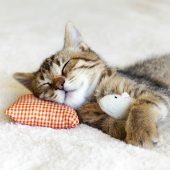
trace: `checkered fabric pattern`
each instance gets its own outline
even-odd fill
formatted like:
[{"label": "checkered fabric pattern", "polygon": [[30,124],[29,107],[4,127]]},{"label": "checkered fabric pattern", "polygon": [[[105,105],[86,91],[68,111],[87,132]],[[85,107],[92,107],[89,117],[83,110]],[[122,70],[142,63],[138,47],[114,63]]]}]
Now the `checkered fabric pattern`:
[{"label": "checkered fabric pattern", "polygon": [[48,127],[56,129],[67,128],[71,128],[75,127],[79,124],[79,120],[77,114],[75,110],[67,106],[47,101],[42,100],[37,98],[33,95],[32,94],[28,94],[21,97],[10,107],[8,109],[5,113],[11,117],[14,120],[19,123],[26,125],[35,126]]}]

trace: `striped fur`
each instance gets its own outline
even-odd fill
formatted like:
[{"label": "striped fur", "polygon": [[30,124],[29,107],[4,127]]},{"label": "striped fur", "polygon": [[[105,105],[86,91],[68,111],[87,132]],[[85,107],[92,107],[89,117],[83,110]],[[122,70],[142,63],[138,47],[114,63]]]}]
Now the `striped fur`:
[{"label": "striped fur", "polygon": [[[87,124],[102,131],[107,134],[118,139],[123,140],[131,144],[147,148],[152,148],[155,144],[159,142],[160,136],[158,133],[159,126],[169,118],[170,110],[170,89],[169,91],[170,83],[170,71],[168,70],[170,63],[170,56],[165,56],[161,58],[150,59],[150,60],[136,64],[123,70],[108,67],[105,62],[101,60],[99,56],[89,48],[78,31],[72,23],[68,23],[66,27],[64,48],[60,51],[46,59],[39,68],[39,70],[33,73],[17,73],[13,76],[35,94],[34,95],[42,99],[53,101],[59,103],[65,104],[76,109],[81,123]],[[109,116],[100,109],[98,103],[103,96],[110,94],[121,94],[126,91],[134,100],[127,120],[117,120]]]}]

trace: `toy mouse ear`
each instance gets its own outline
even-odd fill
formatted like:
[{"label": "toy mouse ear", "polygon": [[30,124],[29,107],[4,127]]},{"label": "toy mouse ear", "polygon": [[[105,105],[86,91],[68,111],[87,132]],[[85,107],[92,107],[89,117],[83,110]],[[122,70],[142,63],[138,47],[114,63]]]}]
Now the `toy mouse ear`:
[{"label": "toy mouse ear", "polygon": [[128,93],[124,92],[122,95],[123,98],[127,98],[130,97]]},{"label": "toy mouse ear", "polygon": [[82,50],[82,51],[86,51],[90,49],[89,48],[86,43],[85,43],[83,38],[78,30],[72,22],[68,22],[66,25],[65,32],[65,39],[64,48],[71,47],[78,48]]},{"label": "toy mouse ear", "polygon": [[16,80],[22,84],[31,91],[33,90],[32,86],[32,82],[34,77],[34,73],[15,73],[13,76]]}]

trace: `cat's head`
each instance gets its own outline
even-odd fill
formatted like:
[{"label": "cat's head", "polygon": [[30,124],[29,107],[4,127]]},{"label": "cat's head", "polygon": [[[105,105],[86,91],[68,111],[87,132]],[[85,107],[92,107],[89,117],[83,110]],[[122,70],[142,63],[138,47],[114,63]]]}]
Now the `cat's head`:
[{"label": "cat's head", "polygon": [[18,73],[14,74],[14,78],[25,86],[31,91],[32,91],[34,95],[41,99],[52,101],[58,103],[65,104],[73,108],[77,108],[81,106],[85,101],[93,92],[97,84],[101,71],[103,67],[103,62],[101,61],[96,53],[92,51],[84,41],[81,35],[72,22],[68,22],[66,26],[65,35],[65,41],[63,49],[55,54],[46,59],[42,64],[37,72],[31,73]]}]

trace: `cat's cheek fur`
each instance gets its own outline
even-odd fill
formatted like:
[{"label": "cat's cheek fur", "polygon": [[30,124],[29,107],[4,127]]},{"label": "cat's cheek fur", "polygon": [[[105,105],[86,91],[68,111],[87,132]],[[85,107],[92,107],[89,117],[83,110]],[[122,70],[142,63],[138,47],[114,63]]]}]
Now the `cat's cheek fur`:
[{"label": "cat's cheek fur", "polygon": [[65,80],[65,82],[64,87],[65,91],[69,92],[70,91],[74,91],[80,89],[78,88],[82,88],[80,87],[84,84],[82,80],[83,79],[79,79],[77,80],[73,81],[75,82],[70,82],[69,80]]},{"label": "cat's cheek fur", "polygon": [[62,104],[64,103],[65,97],[65,92],[62,90],[57,90],[56,95],[57,93],[57,97],[55,98],[55,102]]},{"label": "cat's cheek fur", "polygon": [[89,83],[88,81],[84,81],[79,89],[72,91],[66,93],[65,101],[64,104],[73,108],[76,109],[82,105],[85,101],[87,96],[87,92],[89,87]]}]

